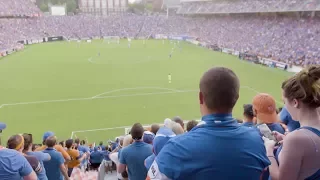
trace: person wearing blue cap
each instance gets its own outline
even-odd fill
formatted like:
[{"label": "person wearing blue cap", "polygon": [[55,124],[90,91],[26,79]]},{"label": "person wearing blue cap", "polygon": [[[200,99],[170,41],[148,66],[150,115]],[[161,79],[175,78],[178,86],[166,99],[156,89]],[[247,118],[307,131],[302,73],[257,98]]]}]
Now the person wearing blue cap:
[{"label": "person wearing blue cap", "polygon": [[[45,144],[46,139],[55,135],[53,132],[49,131],[47,132],[45,132],[43,136],[43,145],[35,149],[35,151],[42,151],[46,149],[48,147]],[[54,147],[57,151],[61,153],[66,161],[70,161],[71,159],[69,155],[64,148],[60,145],[56,144]]]},{"label": "person wearing blue cap", "polygon": [[259,133],[256,129],[243,126],[239,124],[232,116],[232,111],[239,97],[240,82],[238,78],[232,70],[222,67],[214,67],[206,72],[203,76],[200,82],[199,103],[200,101],[200,111],[203,117],[201,122],[189,132],[177,136],[169,140],[163,147],[148,171],[148,179],[161,180],[166,180],[170,179],[175,180],[202,180],[215,179],[220,180],[241,179],[259,180],[265,169],[269,166],[270,162],[267,156],[263,141]]}]

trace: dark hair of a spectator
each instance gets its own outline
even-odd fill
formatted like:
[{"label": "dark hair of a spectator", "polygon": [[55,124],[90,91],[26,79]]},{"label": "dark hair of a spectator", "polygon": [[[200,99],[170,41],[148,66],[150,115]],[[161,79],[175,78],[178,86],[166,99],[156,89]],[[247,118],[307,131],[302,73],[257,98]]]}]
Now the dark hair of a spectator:
[{"label": "dark hair of a spectator", "polygon": [[102,146],[103,144],[102,140],[101,142],[100,140],[99,146]]},{"label": "dark hair of a spectator", "polygon": [[161,127],[157,124],[152,124],[151,127],[151,132],[154,134],[156,134],[160,128]]},{"label": "dark hair of a spectator", "polygon": [[320,107],[320,66],[318,65],[313,65],[307,68],[306,68],[288,79],[282,83],[282,88],[284,92],[284,96],[289,100],[291,101],[295,99],[301,102],[310,108],[316,108]]},{"label": "dark hair of a spectator", "polygon": [[37,144],[33,144],[32,147],[32,151],[35,151],[36,148],[40,146]]},{"label": "dark hair of a spectator", "polygon": [[186,126],[187,131],[193,130],[191,129],[196,126],[197,126],[198,122],[196,120],[192,120],[187,123],[187,128]]},{"label": "dark hair of a spectator", "polygon": [[131,130],[131,135],[133,140],[141,140],[144,132],[144,130],[143,126],[139,123],[135,123],[132,127]]},{"label": "dark hair of a spectator", "polygon": [[22,135],[14,135],[10,137],[7,142],[7,147],[8,149],[12,149],[19,150],[24,147],[24,139]]},{"label": "dark hair of a spectator", "polygon": [[60,141],[59,144],[60,145],[63,147],[65,146],[65,141]]},{"label": "dark hair of a spectator", "polygon": [[66,141],[66,148],[69,149],[71,148],[74,142],[73,139],[69,139],[67,140]]},{"label": "dark hair of a spectator", "polygon": [[76,138],[75,141],[76,144],[80,144],[80,139],[78,138]]},{"label": "dark hair of a spectator", "polygon": [[54,147],[56,145],[57,141],[56,137],[55,136],[51,136],[47,138],[46,141],[46,146],[50,148]]},{"label": "dark hair of a spectator", "polygon": [[254,116],[253,108],[252,104],[244,104],[243,107],[244,111],[243,109],[243,115],[247,118],[251,120],[255,117]]},{"label": "dark hair of a spectator", "polygon": [[81,140],[80,143],[80,145],[85,145],[86,144],[85,140]]},{"label": "dark hair of a spectator", "polygon": [[200,84],[200,91],[202,95],[203,102],[209,110],[213,111],[224,112],[228,113],[231,112],[237,101],[239,97],[239,91],[240,85],[239,80],[235,73],[231,70],[227,68],[223,67],[214,67],[209,70],[205,73],[201,79]]},{"label": "dark hair of a spectator", "polygon": [[33,142],[32,135],[30,134],[24,134],[22,135],[24,139],[24,151],[28,151],[30,146],[31,144],[32,146]]}]

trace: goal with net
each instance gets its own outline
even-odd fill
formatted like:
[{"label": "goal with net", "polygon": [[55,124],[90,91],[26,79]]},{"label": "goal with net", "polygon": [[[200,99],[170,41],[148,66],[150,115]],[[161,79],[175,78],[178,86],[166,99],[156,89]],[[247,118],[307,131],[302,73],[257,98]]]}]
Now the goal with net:
[{"label": "goal with net", "polygon": [[103,42],[105,42],[109,44],[114,43],[119,44],[120,42],[120,37],[118,36],[104,36],[103,38]]}]

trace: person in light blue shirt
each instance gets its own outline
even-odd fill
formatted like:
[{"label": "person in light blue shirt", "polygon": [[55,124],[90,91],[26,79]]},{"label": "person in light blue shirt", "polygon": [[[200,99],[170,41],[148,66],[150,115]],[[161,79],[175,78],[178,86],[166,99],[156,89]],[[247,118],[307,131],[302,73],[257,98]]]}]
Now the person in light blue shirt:
[{"label": "person in light blue shirt", "polygon": [[175,180],[206,180],[210,179],[225,180],[235,179],[244,180],[259,180],[265,169],[271,164],[266,155],[266,150],[262,139],[259,133],[255,128],[251,128],[240,125],[233,117],[231,113],[239,97],[240,84],[238,78],[232,70],[222,67],[214,67],[206,72],[203,76],[200,82],[199,103],[200,101],[200,111],[203,117],[201,122],[189,132],[172,138],[165,145],[155,159],[148,172],[148,178],[156,180],[166,180],[170,179]]},{"label": "person in light blue shirt", "polygon": [[33,170],[31,166],[24,156],[19,152],[15,150],[11,149],[1,149],[0,152],[0,179],[3,180],[22,180],[20,179],[29,180],[37,180],[37,176],[35,172]]},{"label": "person in light blue shirt", "polygon": [[283,124],[287,125],[289,131],[291,132],[299,128],[300,128],[300,124],[299,121],[297,121],[293,120],[290,114],[287,110],[286,107],[283,107],[280,113],[279,112],[279,117]]},{"label": "person in light blue shirt", "polygon": [[49,161],[51,158],[50,154],[44,153],[40,151],[33,152],[32,149],[33,142],[32,135],[30,134],[23,134],[24,142],[24,148],[23,152],[28,155],[31,156],[33,156],[37,158],[41,165],[42,169],[41,171],[37,173],[38,179],[39,180],[48,180],[47,176],[46,175],[46,171],[43,164],[44,161]]},{"label": "person in light blue shirt", "polygon": [[140,123],[135,123],[131,129],[131,134],[134,141],[130,146],[124,147],[121,151],[120,160],[119,158],[120,163],[118,167],[118,173],[123,173],[126,169],[127,166],[128,170],[128,176],[130,180],[142,180],[146,179],[147,174],[147,170],[144,164],[145,159],[151,155],[152,155],[152,145],[145,143],[142,139],[144,131],[144,129]]},{"label": "person in light blue shirt", "polygon": [[67,175],[67,170],[64,164],[64,159],[61,153],[54,149],[54,147],[56,144],[56,138],[55,136],[51,136],[46,139],[45,143],[47,147],[47,148],[42,152],[47,153],[51,156],[51,159],[48,161],[43,162],[48,180],[69,180],[68,173]]}]

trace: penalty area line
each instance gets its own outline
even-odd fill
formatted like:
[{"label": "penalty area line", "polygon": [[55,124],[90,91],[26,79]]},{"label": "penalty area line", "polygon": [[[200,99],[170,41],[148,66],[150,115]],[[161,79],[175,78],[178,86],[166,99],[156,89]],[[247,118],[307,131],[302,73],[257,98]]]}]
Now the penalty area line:
[{"label": "penalty area line", "polygon": [[61,102],[80,101],[90,100],[101,99],[115,98],[124,97],[130,97],[143,96],[154,95],[167,94],[184,93],[191,92],[195,92],[199,90],[185,90],[183,91],[172,91],[162,92],[146,93],[128,94],[121,95],[105,96],[98,97],[92,98],[91,97],[87,98],[80,98],[66,99],[54,100],[40,101],[26,102],[14,103],[8,104],[4,104],[0,105],[0,109],[1,108],[5,106],[11,106],[22,105],[39,104],[50,103]]},{"label": "penalty area line", "polygon": [[169,88],[153,87],[136,87],[134,88],[127,88],[117,89],[105,92],[102,93],[94,96],[91,98],[96,98],[101,96],[102,95],[111,93],[116,92],[128,90],[132,90],[143,89],[155,89],[164,90],[168,90],[174,92],[182,92],[179,90]]},{"label": "penalty area line", "polygon": [[[195,92],[199,92],[199,90],[176,90],[167,88],[163,88],[161,89],[166,89],[171,91],[159,92],[144,93],[128,94],[119,95],[101,96],[101,95],[105,94],[105,93],[95,96],[87,98],[81,98],[61,99],[55,100],[35,101],[26,102],[12,103],[8,103],[0,105],[0,109],[6,106],[26,105],[35,104],[53,103],[60,102],[80,101],[102,99],[114,98],[125,97],[145,96],[152,95],[171,94],[180,93]],[[245,88],[256,93],[260,93],[260,91],[248,86],[241,86],[241,88]],[[275,100],[277,104],[281,105],[284,104],[280,101]],[[121,90],[113,90],[113,92],[119,91]]]}]

